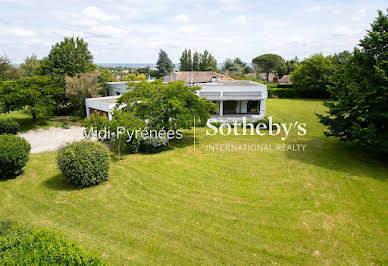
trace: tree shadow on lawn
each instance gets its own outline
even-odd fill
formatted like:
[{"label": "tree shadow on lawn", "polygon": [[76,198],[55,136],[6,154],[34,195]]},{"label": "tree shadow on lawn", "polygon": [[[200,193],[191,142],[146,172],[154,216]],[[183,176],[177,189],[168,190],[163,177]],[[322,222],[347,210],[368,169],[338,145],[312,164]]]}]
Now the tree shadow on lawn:
[{"label": "tree shadow on lawn", "polygon": [[59,191],[71,191],[83,189],[68,182],[65,177],[61,174],[58,174],[44,181],[43,184],[46,187],[52,190]]},{"label": "tree shadow on lawn", "polygon": [[[306,144],[305,152],[301,151],[298,152],[288,151],[283,152],[288,156],[289,159],[296,160],[323,168],[345,172],[347,172],[359,176],[367,175],[379,180],[384,180],[388,179],[388,166],[384,163],[387,158],[383,159],[377,155],[350,144],[331,141],[320,138],[309,138],[311,139],[302,140],[298,142],[284,143],[285,145]],[[379,174],[377,175],[370,176],[371,170],[375,170]]]},{"label": "tree shadow on lawn", "polygon": [[[169,146],[169,150],[173,150],[176,148],[183,148],[189,146],[193,146],[194,142],[194,135],[191,133],[183,132],[182,136],[183,136],[181,140],[176,139],[170,140]],[[196,143],[198,143],[198,138],[196,138]]]}]

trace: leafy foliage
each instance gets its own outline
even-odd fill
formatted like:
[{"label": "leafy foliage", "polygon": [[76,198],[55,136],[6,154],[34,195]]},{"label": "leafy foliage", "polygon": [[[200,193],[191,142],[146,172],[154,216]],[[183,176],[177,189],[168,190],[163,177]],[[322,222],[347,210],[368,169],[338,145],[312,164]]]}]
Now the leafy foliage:
[{"label": "leafy foliage", "polygon": [[266,75],[267,83],[269,80],[269,73],[273,72],[273,71],[277,72],[278,68],[282,66],[284,63],[284,59],[278,55],[274,54],[263,54],[263,55],[256,57],[252,60],[252,63],[256,65],[257,70],[265,71]]},{"label": "leafy foliage", "polygon": [[324,103],[328,108],[328,115],[318,115],[321,123],[329,128],[325,135],[338,137],[342,140],[355,143],[378,152],[388,153],[388,73],[388,18],[387,14],[380,11],[378,17],[371,25],[372,28],[360,43],[361,50],[355,48],[352,56],[347,56],[342,63],[337,69],[334,80],[334,84],[329,89],[331,96],[331,101]]},{"label": "leafy foliage", "polygon": [[167,138],[154,137],[151,137],[147,138],[141,139],[140,146],[140,152],[147,154],[151,154],[158,153],[163,151],[168,150],[169,144],[169,142]]},{"label": "leafy foliage", "polygon": [[66,97],[70,100],[71,108],[75,114],[79,115],[83,117],[86,115],[86,111],[85,100],[86,98],[90,98],[102,96],[105,94],[105,87],[100,82],[99,77],[99,73],[95,72],[90,73],[78,75],[74,77],[66,76],[65,79],[66,86],[65,84]]},{"label": "leafy foliage", "polygon": [[291,80],[294,86],[294,88],[302,90],[307,89],[313,89],[322,91],[326,91],[328,86],[332,84],[332,76],[334,72],[334,67],[331,56],[326,57],[321,54],[315,54],[310,57],[304,60],[299,64],[297,64],[296,68],[291,74]]},{"label": "leafy foliage", "polygon": [[72,184],[83,187],[96,185],[108,179],[110,163],[108,152],[106,147],[99,143],[94,141],[82,140],[83,141],[73,142],[63,146],[58,149],[57,160],[58,166],[62,173]]},{"label": "leafy foliage", "polygon": [[182,54],[182,55],[180,59],[180,71],[191,71],[192,69],[192,61],[191,50],[189,49],[185,49]]},{"label": "leafy foliage", "polygon": [[185,49],[182,54],[181,58],[180,59],[180,70],[183,71],[192,71],[190,70],[199,71],[216,71],[217,69],[217,62],[214,56],[212,55],[206,50],[202,53],[196,52],[194,52],[193,57],[190,49]]},{"label": "leafy foliage", "polygon": [[16,177],[17,175],[21,173],[22,169],[26,164],[28,160],[31,147],[30,145],[24,138],[13,135],[8,135],[4,134],[0,136],[0,179],[7,179]]},{"label": "leafy foliage", "polygon": [[39,71],[40,61],[34,53],[31,57],[26,57],[25,62],[20,65],[20,67],[23,71],[24,76],[31,77],[39,74]]},{"label": "leafy foliage", "polygon": [[73,36],[72,38],[65,37],[63,41],[59,42],[52,46],[51,50],[48,56],[42,59],[40,63],[40,73],[44,75],[50,74],[59,75],[67,75],[72,77],[77,74],[84,73],[88,72],[94,69],[93,61],[93,57],[91,53],[88,48],[88,44],[81,38],[77,37],[75,40]]},{"label": "leafy foliage", "polygon": [[295,58],[290,60],[286,60],[285,63],[278,67],[277,72],[279,78],[283,77],[283,75],[288,75],[296,69],[296,66],[299,62],[299,60],[296,56]]},{"label": "leafy foliage", "polygon": [[19,225],[11,225],[9,228],[0,233],[0,264],[5,265],[102,265],[104,264],[99,257],[79,247],[74,243],[68,241],[61,235],[38,229],[31,230]]},{"label": "leafy foliage", "polygon": [[170,59],[167,54],[164,50],[160,50],[159,55],[158,61],[157,62],[156,67],[158,70],[158,77],[161,77],[166,75],[170,73],[174,70],[174,65]]},{"label": "leafy foliage", "polygon": [[171,82],[168,84],[164,84],[159,81],[156,82],[146,83],[145,82],[134,84],[132,90],[122,95],[118,100],[117,107],[122,106],[121,111],[131,113],[143,121],[147,121],[147,127],[152,129],[161,130],[191,128],[195,116],[198,125],[204,125],[210,116],[209,111],[216,108],[215,104],[208,102],[204,99],[200,98],[194,93],[200,87],[186,87],[182,81]]},{"label": "leafy foliage", "polygon": [[24,78],[16,80],[2,82],[0,85],[0,111],[5,113],[6,112],[20,110],[26,107],[29,109],[34,120],[41,117],[47,117],[51,114],[65,102],[64,81],[62,77],[38,76],[33,76],[35,77]]},{"label": "leafy foliage", "polygon": [[11,118],[10,118],[4,117],[6,118],[0,118],[0,134],[12,134],[16,135],[20,128],[20,126],[18,122]]},{"label": "leafy foliage", "polygon": [[245,74],[249,73],[253,71],[254,70],[239,58],[235,58],[234,60],[227,58],[223,65],[222,70],[229,70],[230,72],[231,73],[238,76],[243,76],[243,74]]},{"label": "leafy foliage", "polygon": [[0,81],[13,80],[20,78],[24,76],[24,71],[20,67],[16,67],[11,65],[11,61],[5,56],[0,56]]}]

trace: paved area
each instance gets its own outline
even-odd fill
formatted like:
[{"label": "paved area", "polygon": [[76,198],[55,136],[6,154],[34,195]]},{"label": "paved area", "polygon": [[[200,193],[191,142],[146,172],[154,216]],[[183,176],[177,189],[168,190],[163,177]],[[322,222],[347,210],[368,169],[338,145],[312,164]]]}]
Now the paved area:
[{"label": "paved area", "polygon": [[79,140],[83,139],[83,128],[76,126],[72,126],[68,129],[52,127],[47,130],[41,129],[31,130],[25,133],[20,133],[17,135],[24,137],[31,145],[31,153],[38,153],[51,151],[55,151],[58,147],[67,142],[71,142],[75,140]]}]

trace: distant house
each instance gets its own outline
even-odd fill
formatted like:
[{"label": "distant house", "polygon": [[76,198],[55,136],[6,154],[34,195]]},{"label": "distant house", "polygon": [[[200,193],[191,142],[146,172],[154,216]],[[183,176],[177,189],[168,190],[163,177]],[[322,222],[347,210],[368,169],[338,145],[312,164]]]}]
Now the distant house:
[{"label": "distant house", "polygon": [[290,76],[291,75],[283,75],[283,77],[277,81],[280,83],[291,83]]},{"label": "distant house", "polygon": [[225,75],[212,71],[178,71],[167,75],[163,77],[163,81],[166,82],[171,82],[179,80],[182,81],[187,85],[188,85],[196,83],[202,83],[217,82],[226,80],[230,79]]},{"label": "distant house", "polygon": [[[271,82],[276,82],[276,75],[273,73],[269,73],[269,77],[268,82],[273,83]],[[258,76],[258,78],[264,81],[267,81],[266,73],[259,73]],[[256,73],[249,73],[244,76],[248,77],[255,77],[257,76]]]}]

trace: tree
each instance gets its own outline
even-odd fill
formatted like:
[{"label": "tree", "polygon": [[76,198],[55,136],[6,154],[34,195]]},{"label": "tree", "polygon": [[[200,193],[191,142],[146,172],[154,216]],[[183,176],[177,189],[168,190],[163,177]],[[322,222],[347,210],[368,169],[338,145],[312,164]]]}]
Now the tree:
[{"label": "tree", "polygon": [[0,56],[0,81],[3,81],[8,79],[8,71],[12,68],[11,61],[5,56]]},{"label": "tree", "polygon": [[213,71],[217,70],[217,62],[215,58],[206,50],[203,52],[204,53],[199,55],[199,67],[200,71]]},{"label": "tree", "polygon": [[243,76],[243,74],[246,74],[251,72],[252,70],[252,68],[250,67],[244,62],[239,58],[235,58],[234,60],[227,58],[223,65],[222,70],[229,70],[229,72],[235,75],[239,76]]},{"label": "tree", "polygon": [[305,59],[299,64],[297,64],[296,68],[291,74],[291,80],[293,83],[294,88],[302,90],[309,90],[307,89],[326,91],[328,86],[332,84],[332,76],[334,72],[334,67],[332,59],[330,56],[326,57],[321,54],[315,54],[310,57]]},{"label": "tree", "polygon": [[198,52],[194,52],[193,57],[193,61],[192,63],[194,72],[195,71],[200,71],[200,54]]},{"label": "tree", "polygon": [[140,119],[147,122],[149,129],[164,130],[171,130],[192,128],[194,116],[197,121],[197,125],[205,125],[210,116],[210,111],[216,108],[215,104],[198,97],[194,92],[200,89],[199,87],[191,87],[185,86],[183,82],[177,81],[164,84],[159,81],[147,83],[143,82],[134,84],[131,91],[125,93],[118,99],[117,104],[123,112],[127,112]]},{"label": "tree", "polygon": [[22,78],[17,80],[5,81],[0,84],[0,112],[5,113],[12,111],[20,110],[26,107],[30,111],[34,121],[41,117],[46,117],[53,113],[57,107],[64,102],[64,83],[63,78],[59,77],[39,76],[33,76],[35,77]]},{"label": "tree", "polygon": [[39,74],[39,69],[40,61],[34,53],[31,57],[26,57],[25,62],[20,65],[20,68],[24,71],[24,75],[28,77],[31,77]]},{"label": "tree", "polygon": [[104,92],[105,87],[99,81],[99,73],[96,72],[92,73],[82,74],[75,77],[66,76],[65,80],[66,84],[65,89],[66,93],[66,97],[70,100],[71,108],[74,113],[83,117],[86,116],[86,112],[85,99],[88,98],[98,97],[104,95],[105,91]]},{"label": "tree", "polygon": [[11,61],[5,56],[0,56],[0,81],[19,79],[19,78],[23,77],[24,73],[22,69],[20,67],[16,67],[11,65]]},{"label": "tree", "polygon": [[388,153],[388,73],[388,15],[379,10],[378,16],[371,25],[371,29],[364,38],[360,42],[361,49],[355,48],[352,55],[338,57],[342,62],[336,70],[333,86],[329,87],[331,97],[330,101],[324,103],[328,110],[326,115],[318,115],[321,123],[325,125],[329,129],[324,133],[328,136],[334,136],[340,138],[340,140],[355,143],[365,148],[379,152]]},{"label": "tree", "polygon": [[159,77],[162,77],[169,74],[170,73],[174,70],[174,65],[170,59],[169,58],[167,54],[164,50],[160,50],[159,55],[158,62],[157,60],[156,68],[158,69],[158,73]]},{"label": "tree", "polygon": [[278,55],[274,54],[264,54],[253,59],[252,62],[254,64],[260,69],[266,73],[266,77],[267,83],[269,80],[269,75],[270,73],[278,70],[278,68],[284,64],[284,59]]},{"label": "tree", "polygon": [[299,61],[297,57],[293,58],[295,59],[287,60],[286,59],[285,64],[281,65],[277,70],[277,73],[280,79],[283,75],[288,75],[296,69],[296,65]]},{"label": "tree", "polygon": [[192,69],[192,63],[191,50],[189,49],[185,49],[182,53],[182,55],[180,59],[180,71],[191,71]]},{"label": "tree", "polygon": [[75,40],[73,36],[72,38],[65,37],[63,41],[59,42],[52,46],[51,50],[48,56],[41,60],[39,70],[41,75],[47,75],[47,74],[75,76],[77,74],[89,72],[95,68],[95,66],[93,63],[93,57],[91,53],[88,48],[88,44],[83,39],[78,37]]}]

